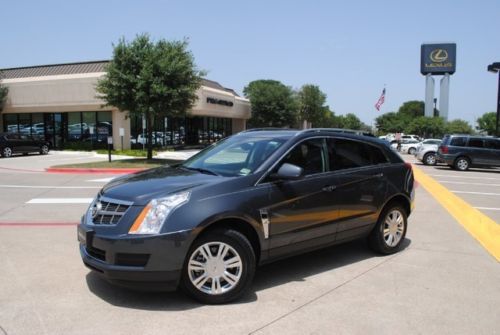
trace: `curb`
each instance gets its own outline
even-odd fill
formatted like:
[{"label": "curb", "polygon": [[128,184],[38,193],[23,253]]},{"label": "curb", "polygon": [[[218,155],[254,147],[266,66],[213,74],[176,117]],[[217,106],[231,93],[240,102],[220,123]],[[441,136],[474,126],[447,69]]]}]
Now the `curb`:
[{"label": "curb", "polygon": [[129,174],[138,172],[146,170],[146,168],[46,168],[45,171],[49,173],[59,173],[80,174]]}]

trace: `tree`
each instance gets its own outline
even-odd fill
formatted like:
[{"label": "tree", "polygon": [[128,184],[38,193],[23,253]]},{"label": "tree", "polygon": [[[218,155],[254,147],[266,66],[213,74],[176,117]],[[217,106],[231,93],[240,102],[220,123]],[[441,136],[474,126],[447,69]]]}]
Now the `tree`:
[{"label": "tree", "polygon": [[415,117],[424,116],[425,108],[425,103],[422,101],[418,101],[414,100],[412,101],[408,101],[403,103],[403,104],[399,109],[397,113],[411,118]]},{"label": "tree", "polygon": [[418,135],[425,138],[439,138],[443,136],[445,132],[445,122],[443,118],[439,117],[430,117],[420,116],[413,119],[410,123],[405,129],[405,132]]},{"label": "tree", "polygon": [[405,132],[405,129],[408,125],[410,119],[405,116],[395,112],[390,112],[381,115],[375,119],[375,123],[379,133],[383,134],[401,132]]},{"label": "tree", "polygon": [[298,117],[298,105],[291,88],[276,80],[257,80],[249,83],[244,89],[244,95],[250,100],[252,108],[252,116],[248,123],[252,127],[295,127]]},{"label": "tree", "polygon": [[484,114],[476,120],[478,125],[476,129],[480,131],[485,132],[489,135],[495,135],[496,131],[496,112],[489,112]]},{"label": "tree", "polygon": [[107,105],[116,107],[131,114],[145,117],[148,137],[148,151],[147,158],[152,160],[152,136],[155,118],[184,116],[196,101],[196,90],[201,86],[201,76],[205,74],[198,70],[194,62],[193,55],[187,49],[188,41],[168,41],[161,39],[154,43],[146,33],[138,36],[131,42],[127,42],[123,37],[114,47],[112,60],[106,67],[107,74],[97,83],[97,90]]},{"label": "tree", "polygon": [[467,121],[459,119],[456,119],[451,121],[446,124],[446,132],[452,134],[450,133],[461,134],[471,134],[475,131],[473,129]]},{"label": "tree", "polygon": [[[0,83],[0,112],[3,110],[4,104],[6,100],[8,93],[8,87],[5,86]],[[1,72],[0,74],[0,80],[1,78]]]},{"label": "tree", "polygon": [[325,125],[322,125],[324,114],[324,105],[326,101],[326,94],[321,91],[318,86],[309,84],[302,87],[297,94],[298,98],[299,111],[299,115],[302,121],[306,120],[309,122],[311,122],[313,127],[320,127]]}]

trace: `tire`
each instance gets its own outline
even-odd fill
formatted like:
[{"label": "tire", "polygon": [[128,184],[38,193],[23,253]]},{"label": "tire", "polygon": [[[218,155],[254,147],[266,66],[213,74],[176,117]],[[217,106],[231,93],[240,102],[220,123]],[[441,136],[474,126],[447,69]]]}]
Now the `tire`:
[{"label": "tire", "polygon": [[42,155],[47,155],[49,151],[49,147],[46,145],[42,145],[40,148],[39,154],[40,153]]},{"label": "tire", "polygon": [[436,154],[431,152],[432,153],[426,153],[423,158],[423,161],[424,165],[436,165],[437,163]]},{"label": "tire", "polygon": [[4,149],[3,147],[2,153],[2,157],[11,157],[12,155],[12,149],[9,147],[5,147]]},{"label": "tire", "polygon": [[387,205],[382,212],[376,225],[368,237],[369,246],[375,251],[385,255],[394,253],[400,250],[406,235],[407,227],[407,214],[403,207],[395,201],[394,203]]},{"label": "tire", "polygon": [[416,149],[412,147],[408,149],[408,154],[413,155],[415,154],[416,150]]},{"label": "tire", "polygon": [[463,156],[459,157],[455,160],[454,165],[455,169],[459,170],[460,171],[466,171],[469,169],[470,165],[470,160],[466,157]]},{"label": "tire", "polygon": [[[187,255],[182,273],[181,286],[188,295],[202,303],[211,304],[222,304],[238,299],[248,290],[251,285],[255,271],[256,265],[255,253],[248,239],[238,231],[228,229],[226,230],[215,230],[200,238],[193,243]],[[223,255],[218,256],[222,249]],[[224,264],[231,260],[230,264]]]}]

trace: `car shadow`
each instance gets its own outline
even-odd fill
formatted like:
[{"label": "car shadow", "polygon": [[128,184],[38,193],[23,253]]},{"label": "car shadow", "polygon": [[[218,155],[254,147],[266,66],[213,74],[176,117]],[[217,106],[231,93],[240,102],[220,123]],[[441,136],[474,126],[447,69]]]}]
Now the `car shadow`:
[{"label": "car shadow", "polygon": [[[364,240],[358,240],[344,244],[302,254],[258,267],[255,276],[250,292],[240,299],[232,303],[234,305],[250,303],[257,300],[256,292],[295,281],[303,282],[308,277],[375,257],[388,257],[377,254],[370,250]],[[90,291],[96,296],[112,305],[126,308],[156,311],[179,311],[195,309],[204,305],[191,299],[179,290],[175,292],[152,292],[136,291],[115,286],[110,284],[93,271],[86,274],[86,281]],[[407,237],[403,242],[402,250],[408,248],[412,241]]]}]

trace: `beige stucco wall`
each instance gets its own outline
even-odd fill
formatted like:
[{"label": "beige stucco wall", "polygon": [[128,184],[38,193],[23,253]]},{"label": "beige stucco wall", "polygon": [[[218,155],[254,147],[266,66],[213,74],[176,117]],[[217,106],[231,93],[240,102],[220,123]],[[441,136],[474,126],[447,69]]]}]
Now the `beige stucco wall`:
[{"label": "beige stucco wall", "polygon": [[[128,118],[126,118],[128,113],[119,111],[118,109],[113,109],[112,112],[113,136],[113,145],[116,150],[127,149],[131,148],[130,138],[131,134],[130,129],[130,122]],[[122,139],[120,135],[120,128],[124,128],[123,144],[123,148],[121,143]]]},{"label": "beige stucco wall", "polygon": [[[104,102],[98,98],[95,89],[98,79],[105,73],[90,73],[30,78],[6,79],[1,82],[10,89],[3,113],[42,112],[59,112],[82,111],[111,110],[113,108],[104,106]],[[197,92],[198,99],[189,114],[193,116],[208,116],[247,119],[251,118],[249,100],[235,96],[231,93],[203,86]],[[233,106],[228,106],[207,103],[207,97],[229,101],[233,102]]]}]

